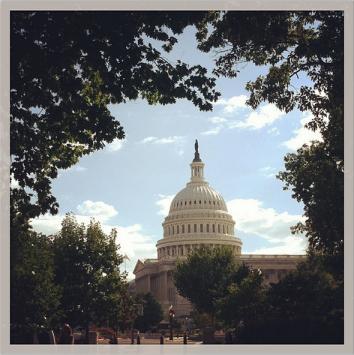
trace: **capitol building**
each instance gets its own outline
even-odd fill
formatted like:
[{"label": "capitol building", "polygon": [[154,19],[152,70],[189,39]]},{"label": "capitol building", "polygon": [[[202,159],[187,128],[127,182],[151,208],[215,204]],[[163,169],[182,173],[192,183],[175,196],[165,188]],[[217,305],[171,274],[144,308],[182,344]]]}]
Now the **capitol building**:
[{"label": "capitol building", "polygon": [[[177,317],[189,315],[193,308],[190,302],[178,294],[173,282],[173,270],[175,269],[177,260],[183,260],[194,250],[202,246],[216,247],[221,246],[227,246],[231,248],[236,258],[250,267],[261,269],[266,283],[275,283],[288,272],[296,268],[297,263],[303,260],[305,256],[295,255],[270,255],[242,254],[242,240],[235,235],[236,224],[233,218],[229,213],[222,195],[211,187],[204,177],[204,164],[200,157],[197,140],[195,146],[195,157],[190,165],[191,171],[190,180],[182,190],[177,193],[171,203],[168,216],[164,220],[162,224],[163,230],[163,238],[157,241],[157,259],[138,260],[134,269],[135,279],[134,288],[136,293],[144,293],[151,292],[156,299],[160,302],[166,315],[170,305],[173,305]],[[208,277],[208,275],[200,275],[200,277]]]}]

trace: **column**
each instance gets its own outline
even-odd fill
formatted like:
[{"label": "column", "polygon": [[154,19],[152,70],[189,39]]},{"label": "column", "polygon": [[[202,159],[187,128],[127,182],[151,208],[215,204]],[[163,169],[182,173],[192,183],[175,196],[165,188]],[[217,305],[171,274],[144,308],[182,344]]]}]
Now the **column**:
[{"label": "column", "polygon": [[162,297],[162,302],[168,303],[168,276],[166,270],[162,275],[162,293],[161,291]]},{"label": "column", "polygon": [[147,292],[150,292],[151,291],[150,282],[150,275],[145,276],[147,277]]}]

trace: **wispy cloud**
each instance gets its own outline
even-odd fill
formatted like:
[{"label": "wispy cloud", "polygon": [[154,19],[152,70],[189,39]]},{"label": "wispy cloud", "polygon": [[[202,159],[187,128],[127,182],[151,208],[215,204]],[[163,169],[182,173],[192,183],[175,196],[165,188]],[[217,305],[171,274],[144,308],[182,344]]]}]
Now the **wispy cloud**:
[{"label": "wispy cloud", "polygon": [[101,201],[97,201],[95,202],[90,200],[86,200],[77,206],[77,210],[81,215],[85,215],[89,216],[94,217],[100,220],[105,221],[117,215],[118,211],[111,205],[105,203]]},{"label": "wispy cloud", "polygon": [[201,135],[215,135],[219,134],[222,128],[222,126],[217,126],[209,130],[201,132]]},{"label": "wispy cloud", "polygon": [[261,175],[266,177],[269,178],[275,177],[276,173],[276,169],[274,167],[266,166],[261,168],[260,167],[259,171]]},{"label": "wispy cloud", "polygon": [[207,120],[212,123],[217,124],[223,123],[227,121],[227,119],[223,117],[218,116],[215,116],[211,117]]},{"label": "wispy cloud", "polygon": [[172,201],[175,195],[167,195],[159,194],[159,200],[156,201],[156,204],[159,208],[157,214],[165,217],[166,216],[168,215],[169,209]]},{"label": "wispy cloud", "polygon": [[263,127],[271,125],[285,115],[285,113],[281,111],[273,104],[265,104],[257,110],[252,112],[247,116],[245,120],[239,121],[230,121],[228,125],[230,129],[233,128],[254,129],[254,130],[263,128]]},{"label": "wispy cloud", "polygon": [[269,129],[268,128],[267,133],[274,135],[275,136],[281,135],[280,134],[280,132],[278,128],[277,127],[273,127]]},{"label": "wispy cloud", "polygon": [[184,140],[185,137],[181,136],[171,136],[159,138],[154,136],[149,136],[140,141],[141,144],[145,144],[149,143],[156,144],[171,144],[178,143]]},{"label": "wispy cloud", "polygon": [[301,127],[293,131],[293,137],[286,141],[282,143],[285,146],[289,149],[295,151],[300,148],[303,144],[308,143],[312,141],[323,141],[322,135],[319,131],[315,131],[305,128],[305,125],[313,119],[313,117],[311,113],[306,113],[299,123],[301,123]]},{"label": "wispy cloud", "polygon": [[226,113],[232,113],[240,109],[246,108],[248,107],[246,104],[247,96],[245,95],[237,95],[239,96],[234,96],[228,99],[220,98],[215,104],[215,105],[219,105],[223,107],[223,111]]},{"label": "wispy cloud", "polygon": [[[300,215],[294,215],[287,212],[279,212],[272,208],[264,208],[262,202],[256,199],[235,199],[227,202],[228,210],[233,216],[236,222],[237,230],[241,231],[248,234],[254,234],[266,240],[271,246],[258,249],[259,253],[265,252],[267,248],[270,253],[280,249],[282,253],[293,254],[300,254],[305,253],[307,246],[306,238],[302,236],[295,236],[291,234],[290,227],[294,225],[298,222],[305,219]],[[246,251],[254,253],[254,251]]]},{"label": "wispy cloud", "polygon": [[113,140],[112,143],[111,143],[106,146],[106,150],[109,152],[116,152],[122,149],[127,140],[125,139],[122,140],[117,138]]}]

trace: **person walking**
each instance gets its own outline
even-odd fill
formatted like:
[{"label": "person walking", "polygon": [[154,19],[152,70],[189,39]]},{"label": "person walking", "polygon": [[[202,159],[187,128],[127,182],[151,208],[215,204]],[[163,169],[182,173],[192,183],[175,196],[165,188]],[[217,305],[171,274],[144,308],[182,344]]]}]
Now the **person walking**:
[{"label": "person walking", "polygon": [[72,330],[69,324],[64,324],[64,325],[61,332],[59,340],[59,344],[74,344],[74,339],[73,335]]}]

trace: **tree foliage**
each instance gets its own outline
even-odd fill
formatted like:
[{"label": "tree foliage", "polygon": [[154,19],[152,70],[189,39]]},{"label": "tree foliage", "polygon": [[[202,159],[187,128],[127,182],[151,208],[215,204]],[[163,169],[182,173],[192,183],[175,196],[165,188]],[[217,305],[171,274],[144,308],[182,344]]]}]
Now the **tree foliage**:
[{"label": "tree foliage", "polygon": [[[11,177],[18,181],[19,187],[12,189],[11,200],[18,218],[26,220],[48,211],[54,215],[58,209],[58,204],[51,191],[51,180],[57,177],[58,169],[65,169],[76,163],[80,157],[103,147],[114,140],[124,138],[123,126],[110,114],[108,105],[122,103],[140,98],[145,99],[150,104],[172,104],[178,99],[188,99],[201,110],[210,110],[218,95],[214,88],[216,79],[206,76],[206,69],[198,65],[190,66],[180,61],[171,64],[163,57],[163,53],[170,51],[177,40],[176,36],[187,26],[199,20],[203,14],[199,12],[134,12],[128,11],[114,12],[70,11],[12,11],[11,16],[11,41],[10,45],[11,63],[11,107],[10,111],[11,157]],[[161,49],[152,45],[152,41],[160,41]]]},{"label": "tree foliage", "polygon": [[[293,197],[303,202],[306,221],[294,227],[293,232],[305,232],[309,240],[310,248],[321,252],[333,254],[343,253],[344,177],[344,122],[343,118],[344,90],[344,16],[342,11],[245,11],[239,12],[229,11],[227,12],[210,12],[198,26],[199,48],[206,52],[215,51],[216,59],[214,73],[219,76],[236,77],[245,62],[252,62],[258,66],[265,66],[269,69],[266,74],[258,77],[255,81],[247,83],[246,88],[250,93],[248,104],[255,109],[263,100],[273,103],[279,108],[287,112],[297,108],[301,111],[310,111],[313,117],[311,121],[307,124],[308,128],[321,131],[323,141],[304,146],[294,154],[288,154],[285,158],[285,170],[278,175],[285,184],[285,189],[293,190]],[[299,85],[298,76],[311,80],[303,80]]]},{"label": "tree foliage", "polygon": [[328,271],[333,260],[329,261],[327,257],[311,255],[306,261],[298,265],[297,269],[284,277],[279,283],[271,285],[266,294],[263,310],[257,320],[251,320],[246,323],[244,330],[237,341],[245,343],[266,343],[271,344],[278,343],[287,344],[291,343],[298,344],[342,344],[344,340],[344,289],[343,279]]},{"label": "tree foliage", "polygon": [[28,227],[21,226],[17,229],[13,228],[11,231],[10,280],[10,314],[11,336],[11,343],[27,343],[32,341],[34,331],[44,328],[52,327],[57,321],[60,313],[59,310],[60,290],[54,281],[54,273],[53,252],[50,241],[46,236],[33,231]]},{"label": "tree foliage", "polygon": [[[231,249],[226,246],[213,248],[207,247],[201,247],[187,257],[186,261],[178,262],[174,275],[174,283],[179,293],[193,304],[198,312],[202,313],[206,313],[211,316],[211,321],[214,323],[216,315],[225,323],[232,322],[240,316],[251,316],[252,308],[253,304],[248,304],[251,298],[255,302],[261,292],[262,277],[257,270],[251,270],[246,266],[237,261]],[[243,302],[236,305],[236,301]]]},{"label": "tree foliage", "polygon": [[266,294],[266,288],[263,283],[263,278],[261,272],[258,270],[251,269],[242,264],[233,277],[233,282],[226,288],[225,296],[220,299],[218,303],[218,317],[222,322],[224,326],[231,328],[236,328],[241,321],[246,323],[253,321],[257,321],[263,317],[264,313]]},{"label": "tree foliage", "polygon": [[154,297],[151,293],[145,293],[147,294],[137,295],[135,302],[142,303],[143,307],[143,314],[137,316],[134,323],[134,327],[138,329],[139,331],[144,332],[158,325],[163,318],[163,312],[162,308],[160,304]]},{"label": "tree foliage", "polygon": [[61,307],[64,319],[72,325],[88,327],[92,323],[102,326],[106,321],[110,321],[112,327],[116,329],[118,320],[121,316],[122,302],[129,302],[129,296],[123,300],[123,296],[127,296],[127,285],[124,274],[120,273],[119,266],[122,262],[122,257],[118,252],[116,241],[117,236],[114,229],[109,236],[103,232],[99,223],[92,220],[88,226],[80,225],[72,215],[68,215],[63,219],[61,231],[54,237],[55,265],[55,281],[62,288]]}]

